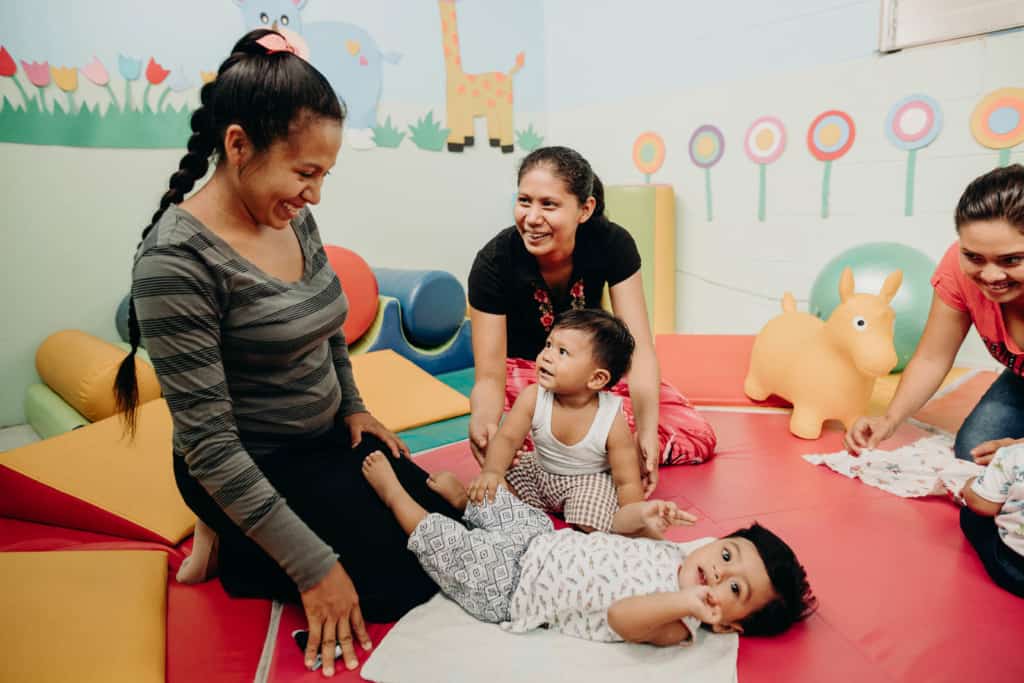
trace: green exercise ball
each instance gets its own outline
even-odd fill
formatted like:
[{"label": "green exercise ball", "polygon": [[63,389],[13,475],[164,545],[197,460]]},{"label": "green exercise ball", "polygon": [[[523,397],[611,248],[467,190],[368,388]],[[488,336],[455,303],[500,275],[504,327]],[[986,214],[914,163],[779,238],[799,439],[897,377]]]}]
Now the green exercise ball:
[{"label": "green exercise ball", "polygon": [[898,269],[903,271],[902,284],[891,304],[896,314],[894,340],[898,361],[895,372],[902,371],[912,356],[922,335],[931,305],[932,295],[931,277],[937,264],[925,254],[907,245],[891,242],[867,243],[847,249],[827,263],[817,276],[811,288],[809,307],[810,313],[825,321],[839,302],[839,281],[844,268],[849,267],[853,270],[856,292],[878,294],[887,275]]}]

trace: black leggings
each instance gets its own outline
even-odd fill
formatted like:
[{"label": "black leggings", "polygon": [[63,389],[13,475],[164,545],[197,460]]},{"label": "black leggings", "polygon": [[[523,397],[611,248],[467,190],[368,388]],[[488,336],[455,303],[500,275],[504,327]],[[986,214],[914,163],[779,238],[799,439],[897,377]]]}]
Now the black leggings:
[{"label": "black leggings", "polygon": [[962,508],[960,514],[960,525],[963,532],[978,554],[987,572],[997,585],[1019,597],[1024,598],[1024,558],[1005,544],[1001,538],[993,518],[979,515],[967,508]]},{"label": "black leggings", "polygon": [[[267,455],[252,458],[290,507],[319,537],[334,549],[359,594],[362,613],[369,622],[392,622],[434,595],[438,589],[406,546],[408,537],[362,475],[361,461],[374,449],[390,453],[380,439],[364,434],[362,443],[353,450],[347,430],[343,426],[319,438],[298,440]],[[186,504],[219,535],[219,577],[226,591],[232,596],[274,599],[289,602],[301,601],[296,585],[271,557],[237,527],[188,471],[183,457],[174,457],[176,481]],[[426,486],[427,473],[407,459],[396,460],[388,457],[404,487],[425,509],[461,520],[461,513]]]}]

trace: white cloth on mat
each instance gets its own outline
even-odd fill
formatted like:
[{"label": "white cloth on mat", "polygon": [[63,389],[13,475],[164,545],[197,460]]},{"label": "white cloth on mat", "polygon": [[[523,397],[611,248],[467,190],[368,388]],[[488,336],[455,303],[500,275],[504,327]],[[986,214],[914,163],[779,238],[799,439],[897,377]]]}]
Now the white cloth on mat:
[{"label": "white cloth on mat", "polygon": [[850,478],[857,478],[867,484],[904,498],[957,494],[970,477],[980,475],[985,468],[972,462],[956,459],[953,452],[953,440],[947,436],[937,435],[924,438],[891,451],[874,449],[862,451],[858,457],[844,450],[835,453],[804,455],[804,459],[815,465],[825,465],[831,469]]},{"label": "white cloth on mat", "polygon": [[695,644],[661,647],[645,645],[588,641],[547,630],[537,630],[523,634],[508,633],[496,625],[478,621],[445,596],[438,594],[428,602],[412,610],[397,623],[374,650],[362,669],[363,678],[380,683],[517,683],[524,681],[585,681],[589,683],[622,683],[627,680],[648,683],[733,683],[737,681],[738,636],[734,634],[714,634],[701,629]]}]

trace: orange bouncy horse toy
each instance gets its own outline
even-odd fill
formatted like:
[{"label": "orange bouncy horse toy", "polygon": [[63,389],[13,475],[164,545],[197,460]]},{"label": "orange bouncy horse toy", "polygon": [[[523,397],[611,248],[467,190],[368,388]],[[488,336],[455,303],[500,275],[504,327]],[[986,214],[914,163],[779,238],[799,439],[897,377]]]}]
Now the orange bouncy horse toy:
[{"label": "orange bouncy horse toy", "polygon": [[797,312],[794,297],[787,291],[782,300],[783,313],[767,323],[757,336],[751,354],[750,368],[744,383],[744,393],[753,400],[763,400],[774,393],[794,404],[789,429],[796,436],[807,439],[819,438],[824,421],[837,418],[847,429],[864,413],[871,396],[876,378],[888,374],[896,365],[898,360],[893,340],[895,313],[890,304],[902,282],[902,271],[897,270],[887,276],[878,295],[854,293],[854,277],[851,269],[846,267],[841,276],[839,285],[840,303],[825,322],[808,313]]}]

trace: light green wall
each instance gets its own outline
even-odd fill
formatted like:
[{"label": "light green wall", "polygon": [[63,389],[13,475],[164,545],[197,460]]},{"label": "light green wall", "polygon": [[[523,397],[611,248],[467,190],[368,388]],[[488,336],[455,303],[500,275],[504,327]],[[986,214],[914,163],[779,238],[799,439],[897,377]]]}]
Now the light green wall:
[{"label": "light green wall", "polygon": [[37,380],[34,364],[34,350],[46,336],[61,328],[79,328],[106,339],[116,339],[113,318],[117,303],[129,286],[131,258],[144,217],[153,211],[161,177],[168,174],[178,157],[178,152],[89,150],[21,145],[0,145],[0,194],[4,209],[0,263],[4,291],[0,301],[0,426],[23,422],[24,387]]}]

